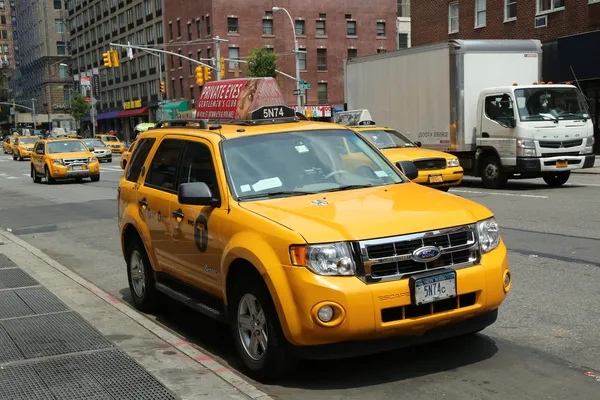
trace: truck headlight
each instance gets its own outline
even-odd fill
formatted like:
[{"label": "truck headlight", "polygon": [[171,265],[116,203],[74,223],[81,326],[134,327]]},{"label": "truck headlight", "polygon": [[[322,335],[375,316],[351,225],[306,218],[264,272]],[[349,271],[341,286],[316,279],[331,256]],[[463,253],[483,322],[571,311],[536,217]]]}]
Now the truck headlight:
[{"label": "truck headlight", "polygon": [[589,154],[593,153],[593,147],[595,142],[595,138],[593,136],[585,139],[586,140],[584,150],[583,148],[582,154]]},{"label": "truck headlight", "polygon": [[354,276],[356,271],[356,266],[352,255],[352,251],[349,244],[344,242],[326,244],[302,246],[291,246],[290,253],[292,264],[298,266],[303,266],[307,268],[318,275],[335,276]]},{"label": "truck headlight", "polygon": [[517,157],[536,157],[537,155],[535,144],[535,140],[518,140],[517,143]]},{"label": "truck headlight", "polygon": [[477,229],[481,253],[484,254],[489,252],[495,249],[499,245],[500,241],[500,237],[498,224],[494,216],[493,217],[477,222]]},{"label": "truck headlight", "polygon": [[460,165],[459,160],[457,159],[448,159],[447,162],[447,167],[459,167]]}]

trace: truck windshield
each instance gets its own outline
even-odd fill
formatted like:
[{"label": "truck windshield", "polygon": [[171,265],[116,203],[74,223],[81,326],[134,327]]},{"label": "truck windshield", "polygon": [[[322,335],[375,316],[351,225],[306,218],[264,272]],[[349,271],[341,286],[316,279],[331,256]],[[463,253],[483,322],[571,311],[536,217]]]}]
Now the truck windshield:
[{"label": "truck windshield", "polygon": [[589,118],[588,108],[584,98],[576,88],[554,88],[541,86],[536,88],[520,89],[515,89],[515,95],[521,121],[562,120]]},{"label": "truck windshield", "polygon": [[248,136],[222,142],[223,159],[231,190],[238,200],[267,198],[277,196],[295,196],[314,193],[354,189],[400,183],[405,181],[385,159],[352,130],[322,130],[298,131]]},{"label": "truck windshield", "polygon": [[376,146],[381,149],[398,148],[414,148],[418,147],[407,138],[398,132],[394,130],[384,129],[379,130],[366,130],[360,131],[364,136]]}]

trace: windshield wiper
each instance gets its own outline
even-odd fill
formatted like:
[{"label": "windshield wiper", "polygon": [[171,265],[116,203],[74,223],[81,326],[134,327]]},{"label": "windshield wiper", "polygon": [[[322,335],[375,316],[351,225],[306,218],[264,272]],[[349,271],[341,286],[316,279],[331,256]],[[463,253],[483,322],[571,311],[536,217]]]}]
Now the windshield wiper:
[{"label": "windshield wiper", "polygon": [[318,192],[302,191],[277,191],[275,192],[261,193],[257,193],[249,195],[243,196],[239,196],[239,200],[243,200],[259,198],[267,197],[267,198],[280,196],[291,195],[289,196],[298,195],[306,195],[315,194]]},{"label": "windshield wiper", "polygon": [[369,185],[361,184],[356,184],[352,185],[346,185],[331,189],[326,190],[323,192],[329,192],[340,191],[358,189],[370,187],[374,187],[376,185],[368,184]]}]

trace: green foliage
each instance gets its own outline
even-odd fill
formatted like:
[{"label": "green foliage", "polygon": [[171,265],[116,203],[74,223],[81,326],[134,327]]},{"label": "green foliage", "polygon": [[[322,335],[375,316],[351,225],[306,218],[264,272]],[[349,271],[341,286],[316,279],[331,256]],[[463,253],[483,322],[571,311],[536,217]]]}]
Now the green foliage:
[{"label": "green foliage", "polygon": [[277,75],[276,68],[277,56],[272,48],[261,46],[250,50],[250,54],[247,60],[248,62],[248,70],[246,74],[247,77],[276,77]]},{"label": "green foliage", "polygon": [[71,99],[70,103],[71,107],[69,112],[73,117],[79,126],[81,119],[88,116],[91,108],[91,104],[85,101],[85,98],[79,94],[77,94]]}]

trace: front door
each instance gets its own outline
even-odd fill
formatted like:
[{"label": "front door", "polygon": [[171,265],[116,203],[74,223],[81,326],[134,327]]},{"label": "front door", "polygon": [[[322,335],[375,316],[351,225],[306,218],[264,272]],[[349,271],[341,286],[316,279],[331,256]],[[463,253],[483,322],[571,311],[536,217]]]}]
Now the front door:
[{"label": "front door", "polygon": [[[31,162],[35,170],[38,174],[43,174],[44,172],[44,167],[43,154],[45,151],[43,142],[39,142],[35,145],[31,158]],[[42,154],[37,154],[40,150]]]},{"label": "front door", "polygon": [[476,139],[479,146],[490,146],[496,148],[504,165],[514,165],[516,162],[516,138],[514,134],[514,129],[509,126],[510,120],[516,117],[512,99],[510,95],[506,93],[499,93],[486,96],[484,100],[483,111],[481,114],[481,136]]}]

